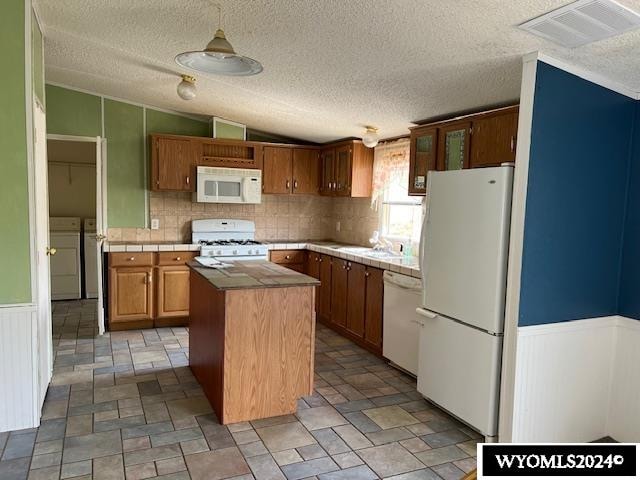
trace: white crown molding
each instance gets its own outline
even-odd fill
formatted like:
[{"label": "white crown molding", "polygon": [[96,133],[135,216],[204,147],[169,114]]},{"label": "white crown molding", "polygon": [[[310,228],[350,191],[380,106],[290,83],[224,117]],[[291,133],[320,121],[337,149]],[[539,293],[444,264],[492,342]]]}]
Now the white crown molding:
[{"label": "white crown molding", "polygon": [[523,63],[534,61],[539,61],[555,67],[615,92],[636,100],[640,100],[640,92],[634,90],[620,83],[606,77],[570,63],[563,60],[558,59],[539,51],[535,51],[523,56]]}]

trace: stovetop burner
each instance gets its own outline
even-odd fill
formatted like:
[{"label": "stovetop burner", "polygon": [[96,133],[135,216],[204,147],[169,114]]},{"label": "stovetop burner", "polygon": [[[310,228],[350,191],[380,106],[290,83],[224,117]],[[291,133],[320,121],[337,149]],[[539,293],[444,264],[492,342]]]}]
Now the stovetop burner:
[{"label": "stovetop burner", "polygon": [[262,242],[246,239],[238,240],[233,239],[229,240],[201,240],[198,244],[205,246],[225,246],[246,245],[262,245]]}]

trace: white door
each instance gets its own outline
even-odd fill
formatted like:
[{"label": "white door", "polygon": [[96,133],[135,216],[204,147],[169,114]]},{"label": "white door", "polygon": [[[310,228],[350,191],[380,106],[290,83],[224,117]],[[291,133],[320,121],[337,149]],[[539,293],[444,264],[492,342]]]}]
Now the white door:
[{"label": "white door", "polygon": [[501,333],[503,329],[508,241],[513,167],[496,167],[442,172],[429,171],[429,204],[423,229],[423,246],[422,265],[424,284],[423,307],[429,310],[490,332]]},{"label": "white door", "polygon": [[106,238],[106,182],[107,178],[106,173],[106,152],[107,144],[106,139],[97,136],[96,143],[96,241],[95,245],[96,251],[97,295],[97,315],[99,334],[102,335],[105,330],[104,314],[103,295],[103,243]]},{"label": "white door", "polygon": [[46,115],[39,105],[34,104],[33,113],[34,135],[34,166],[35,234],[37,298],[36,298],[38,317],[38,367],[39,395],[40,405],[43,402],[51,376],[53,361],[51,304],[50,269],[49,253],[55,254],[54,250],[49,250],[49,217],[48,184],[47,148],[46,139]]},{"label": "white door", "polygon": [[487,436],[497,436],[497,422],[502,342],[502,337],[489,334],[438,315],[433,315],[433,318],[423,317],[420,333],[419,360],[417,390],[424,396],[440,406]]}]

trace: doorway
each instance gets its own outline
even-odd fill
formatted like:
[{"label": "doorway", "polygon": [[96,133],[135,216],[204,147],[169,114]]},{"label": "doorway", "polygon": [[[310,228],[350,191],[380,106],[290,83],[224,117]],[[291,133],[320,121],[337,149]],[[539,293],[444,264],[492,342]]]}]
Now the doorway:
[{"label": "doorway", "polygon": [[95,299],[98,333],[104,333],[104,317],[102,287],[103,242],[105,238],[104,211],[104,175],[106,144],[102,137],[84,137],[61,135],[47,135],[50,244],[53,252],[51,256],[51,284],[52,300],[62,300],[66,301]]}]

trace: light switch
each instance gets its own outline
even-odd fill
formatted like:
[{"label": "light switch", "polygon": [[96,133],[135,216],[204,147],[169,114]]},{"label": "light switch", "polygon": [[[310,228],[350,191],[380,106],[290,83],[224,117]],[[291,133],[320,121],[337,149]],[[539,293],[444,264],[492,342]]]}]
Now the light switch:
[{"label": "light switch", "polygon": [[151,230],[158,230],[160,226],[160,222],[159,219],[155,218],[153,219],[151,219]]}]

